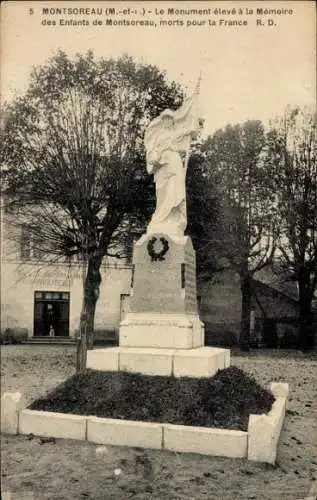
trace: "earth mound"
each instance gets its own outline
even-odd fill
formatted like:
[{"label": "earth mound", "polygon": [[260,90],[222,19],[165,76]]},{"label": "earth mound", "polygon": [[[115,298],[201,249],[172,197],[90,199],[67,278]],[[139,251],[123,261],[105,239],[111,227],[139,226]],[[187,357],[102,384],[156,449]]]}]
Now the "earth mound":
[{"label": "earth mound", "polygon": [[119,419],[169,423],[183,425],[231,429],[247,431],[249,415],[270,412],[275,397],[259,385],[243,371],[235,367],[230,367],[219,371],[213,377],[202,378],[151,376],[122,372],[105,372],[92,370],[72,376],[47,395],[33,402],[29,409]]}]

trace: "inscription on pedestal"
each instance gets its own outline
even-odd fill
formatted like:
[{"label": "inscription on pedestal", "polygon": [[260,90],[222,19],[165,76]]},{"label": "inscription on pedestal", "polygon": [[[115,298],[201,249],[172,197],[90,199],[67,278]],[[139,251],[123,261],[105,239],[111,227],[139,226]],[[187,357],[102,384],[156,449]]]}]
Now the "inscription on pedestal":
[{"label": "inscription on pedestal", "polygon": [[[183,300],[180,292],[181,288],[180,268],[176,269],[175,266],[167,265],[160,262],[154,262],[149,266],[145,265],[136,265],[135,274],[133,296],[131,302],[131,308],[132,312],[180,312],[185,309],[182,307]],[[179,292],[177,295],[177,289]]]},{"label": "inscription on pedestal", "polygon": [[186,264],[185,273],[185,293],[186,309],[190,310],[191,311],[196,312],[197,307],[196,286],[196,269],[189,264]]},{"label": "inscription on pedestal", "polygon": [[185,272],[185,280],[186,284],[185,289],[185,303],[186,311],[197,313],[197,303],[196,280],[196,265],[195,252],[192,247],[187,245],[185,248],[185,265],[186,263]]},{"label": "inscription on pedestal", "polygon": [[131,299],[131,312],[187,313],[197,313],[196,282],[196,270],[195,253],[189,238],[185,239],[183,243],[176,243],[164,234],[157,234],[135,246],[133,260],[134,269],[133,292]]}]

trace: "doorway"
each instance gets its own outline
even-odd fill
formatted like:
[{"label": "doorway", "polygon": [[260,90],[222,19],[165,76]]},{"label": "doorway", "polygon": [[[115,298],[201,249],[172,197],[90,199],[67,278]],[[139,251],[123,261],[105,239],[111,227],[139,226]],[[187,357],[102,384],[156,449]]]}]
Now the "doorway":
[{"label": "doorway", "polygon": [[278,342],[276,323],[276,319],[266,318],[263,325],[263,331],[262,338],[263,342],[267,348],[277,348]]},{"label": "doorway", "polygon": [[58,336],[69,336],[69,312],[70,292],[40,291],[35,291],[34,300],[34,336],[49,336],[53,337]]}]

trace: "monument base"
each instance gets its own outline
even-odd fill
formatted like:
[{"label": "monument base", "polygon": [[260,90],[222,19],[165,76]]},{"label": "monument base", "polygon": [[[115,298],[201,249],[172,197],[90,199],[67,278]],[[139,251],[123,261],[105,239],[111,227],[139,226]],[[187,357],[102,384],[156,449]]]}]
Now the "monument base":
[{"label": "monument base", "polygon": [[119,341],[120,347],[136,347],[178,349],[191,349],[197,347],[202,347],[204,344],[204,326],[197,315],[183,314],[167,314],[163,315],[158,313],[129,313],[124,321],[120,324]]},{"label": "monument base", "polygon": [[164,349],[144,348],[122,347],[109,348],[90,350],[87,353],[87,368],[103,371],[119,371],[137,373],[148,375],[153,375],[183,377],[210,377],[216,374],[217,371],[230,366],[230,350],[226,349],[209,347],[203,347],[192,349]]},{"label": "monument base", "polygon": [[93,350],[87,352],[87,368],[104,371],[122,371],[153,375],[183,377],[211,377],[219,370],[230,367],[230,350],[204,346],[204,326],[199,318],[197,301],[195,252],[189,237],[176,240],[163,233],[145,235],[134,245],[130,303],[130,311],[120,325],[119,336],[119,347]]}]

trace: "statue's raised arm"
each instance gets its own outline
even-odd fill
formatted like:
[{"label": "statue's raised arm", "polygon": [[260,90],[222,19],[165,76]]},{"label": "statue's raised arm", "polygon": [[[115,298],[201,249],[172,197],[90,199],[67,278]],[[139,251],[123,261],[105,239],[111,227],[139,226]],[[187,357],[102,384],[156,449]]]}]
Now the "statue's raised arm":
[{"label": "statue's raised arm", "polygon": [[147,234],[164,233],[175,239],[182,238],[187,225],[186,202],[186,194],[185,185],[188,153],[192,137],[200,129],[200,119],[198,107],[198,101],[199,83],[195,92],[190,98],[186,99],[180,108],[175,111],[168,109],[164,110],[159,116],[152,121],[146,130],[144,140],[146,150],[147,170],[149,174],[153,173],[156,186],[156,209],[147,230]]}]

